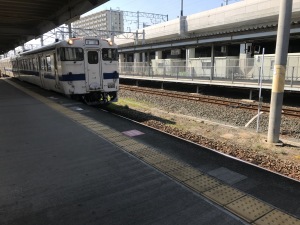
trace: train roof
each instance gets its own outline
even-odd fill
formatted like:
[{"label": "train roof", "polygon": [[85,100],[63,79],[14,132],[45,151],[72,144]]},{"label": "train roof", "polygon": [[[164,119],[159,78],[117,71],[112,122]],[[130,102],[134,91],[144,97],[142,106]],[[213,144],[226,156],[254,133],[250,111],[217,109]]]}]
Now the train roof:
[{"label": "train roof", "polygon": [[20,56],[24,56],[28,55],[35,54],[49,50],[51,50],[55,49],[56,46],[61,43],[65,41],[58,41],[60,42],[56,42],[49,45],[45,46],[35,49],[27,51],[20,53]]}]

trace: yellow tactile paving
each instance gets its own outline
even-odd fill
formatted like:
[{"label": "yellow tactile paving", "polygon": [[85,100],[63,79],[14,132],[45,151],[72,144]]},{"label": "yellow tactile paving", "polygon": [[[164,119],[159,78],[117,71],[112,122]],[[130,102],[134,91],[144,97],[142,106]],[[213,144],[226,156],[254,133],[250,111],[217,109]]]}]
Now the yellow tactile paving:
[{"label": "yellow tactile paving", "polygon": [[191,167],[183,167],[176,170],[168,172],[167,175],[168,175],[180,181],[180,182],[188,180],[196,177],[199,176],[203,175],[202,173],[195,169]]},{"label": "yellow tactile paving", "polygon": [[144,149],[149,147],[141,143],[137,142],[136,144],[132,145],[123,146],[122,148],[126,151],[129,151],[127,152],[133,153],[137,151],[138,150]]},{"label": "yellow tactile paving", "polygon": [[178,161],[173,159],[171,159],[155,164],[153,164],[154,167],[165,173],[169,172],[173,170],[175,170],[179,168],[187,166],[187,165]]},{"label": "yellow tactile paving", "polygon": [[274,210],[262,217],[253,223],[253,225],[300,225],[300,220],[285,213],[276,209],[277,210]]},{"label": "yellow tactile paving", "polygon": [[252,222],[263,216],[273,210],[274,208],[267,204],[253,197],[249,196],[245,196],[225,206],[228,210],[232,211],[235,214],[249,222]]},{"label": "yellow tactile paving", "polygon": [[154,155],[147,155],[141,158],[144,161],[151,165],[156,164],[162,162],[163,162],[170,159],[169,157],[163,154],[159,153],[158,153]]},{"label": "yellow tactile paving", "polygon": [[197,192],[201,193],[213,188],[217,187],[217,186],[221,185],[221,183],[215,179],[206,175],[203,175],[196,177],[186,181],[183,183],[185,184]]},{"label": "yellow tactile paving", "polygon": [[116,137],[116,141],[117,141],[117,137],[122,137],[124,138],[122,139],[127,138],[119,132],[115,131],[114,131],[110,129],[110,132],[107,132],[105,130],[102,134],[102,136],[108,138],[112,139],[112,138]]},{"label": "yellow tactile paving", "polygon": [[138,150],[134,152],[132,152],[132,154],[139,158],[151,157],[155,157],[158,153],[153,149],[148,147],[146,148],[145,148]]},{"label": "yellow tactile paving", "polygon": [[203,193],[203,195],[212,200],[220,205],[225,205],[230,203],[246,195],[245,193],[238,190],[229,186],[225,185],[220,185]]},{"label": "yellow tactile paving", "polygon": [[87,129],[88,127],[91,131],[92,130],[99,135],[101,135],[105,133],[106,132],[110,131],[110,128],[106,126],[99,125],[97,126],[91,127],[87,126]]},{"label": "yellow tactile paving", "polygon": [[[123,148],[124,147],[128,146],[129,149],[131,147],[129,146],[133,146],[139,144],[140,144],[140,143],[134,140],[130,139],[127,140],[117,141],[113,144],[119,145],[118,146]],[[124,149],[127,151],[128,151],[128,149]]]},{"label": "yellow tactile paving", "polygon": [[118,143],[121,142],[126,141],[130,141],[130,137],[129,139],[128,137],[121,134],[121,135],[108,138],[113,142],[113,143],[118,145],[119,147]]}]

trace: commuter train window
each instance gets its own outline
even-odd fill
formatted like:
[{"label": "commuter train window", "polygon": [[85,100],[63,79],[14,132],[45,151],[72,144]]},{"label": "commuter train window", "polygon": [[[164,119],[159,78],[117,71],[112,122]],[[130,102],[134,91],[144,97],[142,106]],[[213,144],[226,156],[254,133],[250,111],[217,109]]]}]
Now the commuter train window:
[{"label": "commuter train window", "polygon": [[47,56],[46,59],[46,69],[47,71],[51,71],[51,60],[50,56]]},{"label": "commuter train window", "polygon": [[37,69],[37,59],[35,57],[33,60],[33,70],[36,71]]},{"label": "commuter train window", "polygon": [[61,61],[83,61],[84,57],[83,50],[82,48],[67,47],[65,48],[60,48],[60,57]]},{"label": "commuter train window", "polygon": [[105,61],[117,61],[118,59],[118,54],[117,49],[113,49],[103,48],[102,51],[102,59]]},{"label": "commuter train window", "polygon": [[88,54],[88,63],[91,64],[98,64],[99,61],[98,56],[98,52],[96,51],[89,51]]},{"label": "commuter train window", "polygon": [[42,59],[41,68],[41,70],[46,70],[46,60],[44,59]]}]

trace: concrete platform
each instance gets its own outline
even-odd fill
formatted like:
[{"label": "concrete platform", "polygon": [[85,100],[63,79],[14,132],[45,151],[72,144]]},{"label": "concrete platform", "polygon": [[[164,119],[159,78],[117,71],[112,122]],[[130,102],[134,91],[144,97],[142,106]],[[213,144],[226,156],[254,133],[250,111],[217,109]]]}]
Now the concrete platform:
[{"label": "concrete platform", "polygon": [[[69,99],[56,93],[45,91],[29,84],[9,80],[0,80],[0,200],[0,225],[58,224],[69,225],[96,224],[196,224],[282,224],[278,218],[284,218],[287,224],[299,224],[300,210],[300,187],[299,183],[225,157],[195,145],[156,131],[106,112]],[[255,215],[247,211],[248,206],[254,207]]]}]

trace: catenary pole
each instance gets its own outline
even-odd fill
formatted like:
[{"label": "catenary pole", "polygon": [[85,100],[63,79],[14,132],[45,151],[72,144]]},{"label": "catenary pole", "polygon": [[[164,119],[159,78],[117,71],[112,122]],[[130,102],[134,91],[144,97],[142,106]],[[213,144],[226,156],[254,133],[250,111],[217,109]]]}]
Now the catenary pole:
[{"label": "catenary pole", "polygon": [[290,29],[291,19],[293,0],[281,0],[280,3],[279,16],[277,36],[275,61],[273,79],[271,101],[269,119],[268,136],[267,143],[275,143],[279,142],[280,127],[281,121],[281,115],[283,99],[284,91],[285,78],[287,58],[288,49],[289,43]]},{"label": "catenary pole", "polygon": [[181,0],[181,18],[183,15],[183,0]]}]

